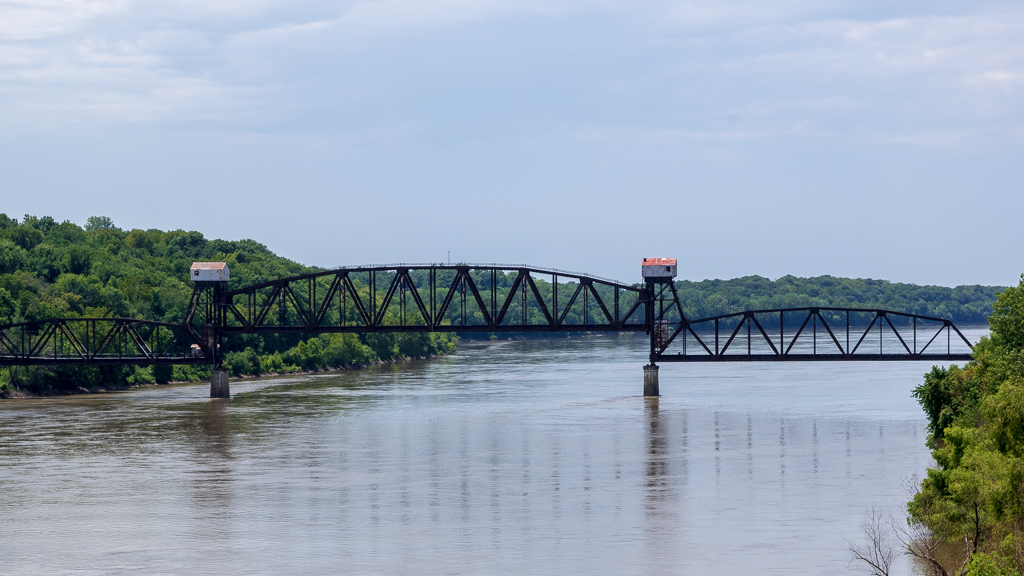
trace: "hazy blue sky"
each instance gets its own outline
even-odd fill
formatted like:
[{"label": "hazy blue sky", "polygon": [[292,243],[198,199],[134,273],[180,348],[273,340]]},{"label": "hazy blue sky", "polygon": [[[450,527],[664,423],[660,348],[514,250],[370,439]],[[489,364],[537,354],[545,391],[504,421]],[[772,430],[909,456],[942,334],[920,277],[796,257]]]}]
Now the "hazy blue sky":
[{"label": "hazy blue sky", "polygon": [[642,256],[678,256],[683,279],[829,274],[950,285],[962,283],[1016,284],[1024,264],[1024,3],[806,0],[759,1],[395,0],[364,1],[16,0],[0,3],[0,211],[16,216],[28,213],[84,222],[89,215],[108,215],[123,228],[198,229],[209,237],[255,238],[282,255],[314,265],[442,261],[450,250],[454,261],[538,264],[636,281]]}]

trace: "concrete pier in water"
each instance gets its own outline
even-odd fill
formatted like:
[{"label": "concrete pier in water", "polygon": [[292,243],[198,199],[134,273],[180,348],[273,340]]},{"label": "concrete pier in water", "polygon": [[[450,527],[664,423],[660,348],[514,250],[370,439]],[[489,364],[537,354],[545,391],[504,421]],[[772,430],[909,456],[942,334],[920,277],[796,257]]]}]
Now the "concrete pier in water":
[{"label": "concrete pier in water", "polygon": [[220,367],[215,367],[211,369],[211,377],[210,398],[230,398],[229,379],[229,373],[227,369]]},{"label": "concrete pier in water", "polygon": [[660,396],[659,385],[659,366],[652,364],[643,366],[644,376],[644,397],[651,396],[655,397]]}]

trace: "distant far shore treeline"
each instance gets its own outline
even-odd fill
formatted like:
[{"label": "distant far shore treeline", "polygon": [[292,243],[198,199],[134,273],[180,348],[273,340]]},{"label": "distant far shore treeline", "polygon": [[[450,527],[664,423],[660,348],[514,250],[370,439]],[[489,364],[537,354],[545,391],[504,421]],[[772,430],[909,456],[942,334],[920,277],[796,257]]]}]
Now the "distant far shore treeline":
[{"label": "distant far shore treeline", "polygon": [[839,307],[884,309],[948,319],[958,324],[986,323],[997,296],[1006,287],[969,285],[955,287],[925,286],[870,279],[856,279],[828,276],[805,278],[785,276],[774,281],[760,276],[749,276],[730,280],[679,281],[675,284],[686,315],[692,319],[704,318],[746,310],[812,307]]},{"label": "distant far shore treeline", "polygon": [[[0,213],[0,324],[64,317],[128,317],[174,322],[182,320],[192,288],[187,271],[195,260],[226,261],[231,269],[230,289],[318,270],[275,255],[264,245],[252,239],[233,241],[206,238],[200,231],[123,229],[106,217],[90,217],[84,226],[50,217],[25,216],[20,221]],[[813,278],[784,277],[776,280],[753,276],[730,280],[680,281],[677,285],[686,313],[692,319],[752,309],[816,306],[883,308],[952,319],[956,323],[985,322],[1001,287],[980,286],[940,287],[825,276]],[[306,335],[243,335],[226,341],[225,362],[235,376],[342,368],[395,359],[452,352],[457,337],[449,334]],[[208,370],[191,366],[151,368],[31,368],[0,369],[0,395],[16,389],[39,394],[60,393],[177,380],[197,380],[207,377]],[[513,278],[499,278],[499,292],[510,288]],[[530,309],[531,322],[542,322],[539,309]]]}]

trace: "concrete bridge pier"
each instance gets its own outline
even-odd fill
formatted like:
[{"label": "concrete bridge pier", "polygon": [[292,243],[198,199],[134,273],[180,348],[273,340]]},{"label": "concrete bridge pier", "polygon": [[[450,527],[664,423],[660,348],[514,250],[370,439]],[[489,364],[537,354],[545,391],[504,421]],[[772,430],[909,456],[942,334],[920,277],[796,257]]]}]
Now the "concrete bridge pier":
[{"label": "concrete bridge pier", "polygon": [[211,377],[210,398],[230,398],[229,379],[229,374],[228,370],[220,366],[216,366],[211,369]]},{"label": "concrete bridge pier", "polygon": [[652,363],[643,367],[644,375],[644,391],[643,395],[646,397],[655,397],[660,396],[659,385],[659,367]]}]

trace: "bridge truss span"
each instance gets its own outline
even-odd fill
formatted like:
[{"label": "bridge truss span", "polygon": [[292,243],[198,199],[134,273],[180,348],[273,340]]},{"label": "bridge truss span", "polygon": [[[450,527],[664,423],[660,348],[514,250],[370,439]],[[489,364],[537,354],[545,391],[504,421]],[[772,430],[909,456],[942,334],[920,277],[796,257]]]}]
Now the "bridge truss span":
[{"label": "bridge truss span", "polygon": [[224,366],[225,338],[243,334],[391,333],[458,332],[645,332],[650,338],[650,363],[644,367],[644,396],[658,396],[658,364],[668,362],[791,361],[970,361],[972,343],[950,320],[884,309],[815,307],[752,310],[691,320],[675,284],[676,260],[668,258],[644,258],[640,283],[628,284],[585,274],[521,265],[477,264],[400,264],[347,267],[264,281],[229,291],[230,274],[225,262],[192,264],[193,293],[180,324],[121,318],[92,319],[62,318],[0,326],[0,365],[117,365],[196,364],[211,365],[211,397],[229,397],[228,374]]},{"label": "bridge truss span", "polygon": [[213,356],[208,338],[205,342],[201,335],[181,324],[124,318],[59,318],[0,326],[0,365],[119,365],[130,364],[143,365],[166,364],[210,364]]},{"label": "bridge truss span", "polygon": [[556,270],[524,266],[445,264],[350,267],[269,281],[241,289],[223,292],[219,297],[220,305],[219,331],[225,335],[236,333],[415,332],[646,331],[645,291],[643,285],[629,285],[601,278]]},{"label": "bridge truss span", "polygon": [[971,342],[952,322],[946,319],[880,309],[816,307],[754,310],[693,320],[655,320],[651,348],[651,362],[781,361],[882,361],[899,360],[970,361]]}]

